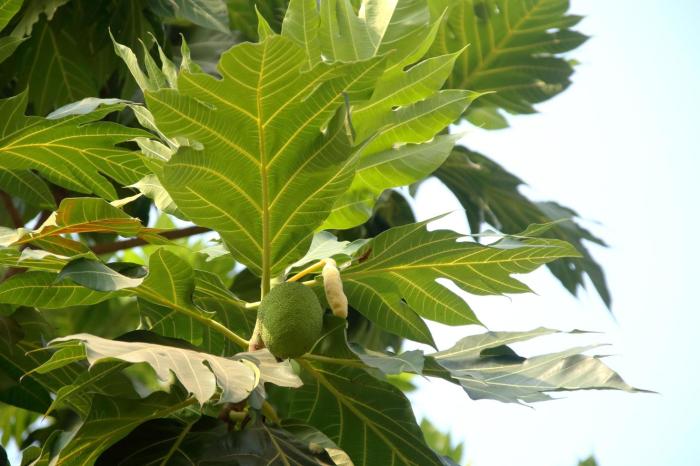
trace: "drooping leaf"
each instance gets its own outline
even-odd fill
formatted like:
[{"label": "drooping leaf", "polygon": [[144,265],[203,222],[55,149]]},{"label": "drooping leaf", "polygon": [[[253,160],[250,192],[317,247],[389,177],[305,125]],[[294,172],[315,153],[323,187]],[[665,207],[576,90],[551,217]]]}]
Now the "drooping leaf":
[{"label": "drooping leaf", "polygon": [[405,337],[416,339],[416,333],[407,319],[416,320],[417,315],[450,325],[479,324],[478,320],[469,305],[460,297],[436,280],[448,279],[462,289],[474,294],[485,295],[526,292],[530,289],[511,274],[529,272],[541,265],[562,257],[576,257],[578,252],[564,241],[534,237],[505,237],[487,247],[474,242],[458,241],[463,238],[456,232],[446,230],[426,231],[427,221],[414,224],[393,228],[377,236],[356,254],[363,259],[342,272],[345,290],[351,305],[379,326]]},{"label": "drooping leaf", "polygon": [[641,391],[629,385],[614,371],[602,362],[600,356],[589,356],[582,354],[596,346],[570,348],[561,352],[524,358],[505,345],[556,332],[548,329],[541,328],[526,332],[490,332],[463,338],[453,348],[427,356],[425,374],[447,378],[458,382],[472,399],[492,399],[504,402],[534,402],[552,399],[547,392],[589,389],[612,389],[630,392]]},{"label": "drooping leaf", "polygon": [[422,351],[418,350],[406,351],[400,354],[396,354],[388,352],[380,352],[364,348],[358,345],[351,345],[351,348],[366,365],[377,368],[383,373],[389,375],[397,375],[403,372],[408,372],[418,374],[422,373],[423,369],[424,360]]},{"label": "drooping leaf", "polygon": [[195,222],[217,230],[238,259],[258,274],[281,272],[287,264],[299,258],[308,248],[314,231],[327,216],[335,196],[344,191],[351,180],[355,160],[352,156],[342,93],[361,82],[365,82],[381,68],[381,61],[343,65],[320,65],[307,72],[302,72],[305,53],[289,40],[275,35],[258,44],[238,44],[223,55],[218,68],[222,81],[201,73],[180,72],[177,90],[163,90],[146,93],[146,99],[160,129],[168,136],[183,136],[200,144],[204,149],[181,148],[165,166],[161,180],[181,211]]},{"label": "drooping leaf", "polygon": [[573,220],[578,215],[572,210],[552,202],[534,202],[519,192],[524,183],[495,162],[481,154],[462,147],[456,147],[443,166],[435,172],[435,176],[445,184],[455,195],[465,209],[472,232],[479,233],[485,223],[508,234],[514,234],[525,229],[529,224],[544,223],[568,218],[573,221],[557,223],[542,236],[561,239],[573,245],[583,257],[574,259],[566,258],[562,260],[547,264],[552,272],[572,294],[576,294],[579,287],[585,285],[584,276],[588,276],[606,305],[610,308],[611,298],[606,282],[603,270],[590,253],[584,241],[606,246],[604,242]]},{"label": "drooping leaf", "polygon": [[[186,219],[186,217],[180,212],[172,198],[162,185],[156,175],[148,175],[131,186],[137,189],[145,196],[152,200],[155,206],[162,212],[173,215],[182,219]],[[170,154],[170,149],[166,148],[166,149]]]},{"label": "drooping leaf", "polygon": [[[218,402],[238,402],[248,397],[264,376],[260,371],[267,366],[257,366],[254,352],[249,357],[242,353],[231,359],[186,349],[144,342],[125,342],[105,339],[87,334],[77,334],[54,339],[52,344],[70,341],[83,342],[87,361],[92,365],[101,360],[109,358],[134,363],[146,362],[154,369],[160,380],[167,381],[172,371],[183,386],[202,404],[206,402],[214,396],[217,386],[223,389]],[[288,362],[275,364],[267,370],[273,371],[278,370],[291,371],[291,367]],[[295,377],[281,379],[275,376],[274,380],[284,380],[287,386],[298,386],[301,382]]]},{"label": "drooping leaf", "polygon": [[468,45],[467,52],[458,59],[455,69],[447,83],[448,88],[468,89],[480,92],[493,92],[480,99],[472,109],[485,109],[486,115],[482,113],[466,114],[475,125],[488,127],[495,116],[501,120],[496,126],[503,126],[498,110],[503,109],[510,113],[534,113],[534,104],[541,103],[568,88],[574,65],[561,55],[575,48],[586,40],[586,36],[571,29],[580,21],[581,17],[568,14],[569,0],[438,0],[433,7],[435,15],[443,12],[440,8],[448,7],[446,20],[441,26],[429,53],[434,56],[456,51]]},{"label": "drooping leaf", "polygon": [[[408,401],[398,389],[371,376],[363,370],[349,365],[345,361],[362,364],[360,360],[348,347],[344,335],[345,321],[329,316],[326,320],[323,338],[317,344],[310,357],[301,360],[303,386],[289,394],[290,401],[287,415],[317,428],[349,455],[356,466],[367,466],[381,464],[410,465],[440,465],[440,459],[425,444],[422,433],[417,425]],[[342,363],[338,365],[321,361],[339,359]],[[318,361],[313,355],[321,357]]]},{"label": "drooping leaf", "polygon": [[109,114],[123,108],[123,104],[102,106],[93,112],[83,115],[73,115],[53,120],[39,117],[24,116],[24,112],[27,102],[27,94],[23,93],[17,96],[0,100],[0,113],[7,118],[0,134],[0,168],[12,170],[37,170],[52,182],[68,189],[84,193],[94,193],[106,199],[113,200],[117,198],[116,191],[105,175],[125,185],[134,183],[147,173],[139,153],[115,146],[136,137],[150,137],[149,133],[110,122],[98,121]]}]

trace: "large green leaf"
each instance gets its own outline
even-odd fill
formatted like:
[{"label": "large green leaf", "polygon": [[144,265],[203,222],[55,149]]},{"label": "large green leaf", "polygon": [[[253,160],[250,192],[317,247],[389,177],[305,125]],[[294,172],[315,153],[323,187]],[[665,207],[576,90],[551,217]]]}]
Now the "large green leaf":
[{"label": "large green leaf", "polygon": [[567,258],[548,264],[551,271],[571,293],[575,294],[580,286],[585,286],[584,275],[588,276],[606,305],[611,306],[611,298],[602,268],[596,262],[586,246],[585,240],[605,247],[605,243],[573,220],[577,216],[575,211],[551,202],[533,202],[521,193],[519,188],[524,184],[520,179],[507,171],[501,166],[483,155],[462,147],[456,147],[443,166],[435,172],[435,176],[439,179],[453,192],[464,208],[472,231],[476,233],[480,232],[484,224],[488,224],[508,234],[514,234],[525,229],[529,224],[544,223],[564,219],[572,220],[555,224],[542,236],[566,240],[578,250],[582,257],[574,259]]},{"label": "large green leaf", "polygon": [[293,40],[304,49],[310,68],[321,60],[321,51],[325,60],[354,61],[386,55],[387,66],[370,95],[350,96],[356,141],[366,141],[360,152],[356,175],[349,191],[336,201],[331,215],[322,227],[344,229],[356,226],[367,220],[379,195],[386,189],[412,183],[430,174],[444,162],[456,140],[455,136],[434,137],[461,115],[477,94],[461,90],[439,91],[450,73],[459,52],[431,58],[404,70],[421,58],[434,36],[439,20],[432,20],[427,3],[419,0],[392,2],[369,0],[363,1],[358,14],[349,0],[320,2],[301,0],[290,2],[282,29],[282,35]]},{"label": "large green leaf", "polygon": [[17,96],[0,100],[0,114],[6,115],[0,136],[0,168],[14,170],[37,170],[52,182],[71,190],[86,193],[93,193],[110,200],[117,199],[116,191],[105,175],[125,185],[134,183],[148,173],[139,153],[116,146],[137,137],[150,137],[149,133],[110,122],[98,121],[109,114],[123,108],[123,104],[101,106],[93,112],[82,115],[72,115],[57,119],[25,116],[24,112],[27,102],[27,94],[23,93]]},{"label": "large green leaf", "polygon": [[580,21],[581,17],[567,14],[570,0],[438,0],[430,3],[435,15],[442,13],[442,8],[448,6],[447,19],[441,26],[436,39],[430,51],[430,55],[440,55],[458,50],[468,45],[467,53],[459,59],[447,87],[494,93],[482,97],[473,109],[481,111],[468,116],[475,124],[490,127],[504,127],[505,121],[496,111],[503,109],[511,113],[533,113],[535,104],[553,97],[568,87],[573,70],[573,64],[561,55],[575,48],[586,40],[586,36],[570,29]]},{"label": "large green leaf", "polygon": [[[348,347],[344,337],[345,321],[331,316],[326,319],[323,339],[317,343],[310,357],[301,360],[303,386],[289,394],[290,399],[288,415],[316,427],[346,452],[357,466],[371,466],[379,464],[410,465],[441,465],[440,459],[425,443],[422,433],[417,425],[408,401],[400,390],[367,374],[364,370],[353,367],[345,362],[361,364],[359,359]],[[332,362],[337,359],[341,360],[340,365]]]},{"label": "large green leaf", "polygon": [[217,70],[224,78],[220,80],[201,73],[180,72],[177,90],[167,89],[146,93],[146,100],[159,128],[168,136],[183,136],[202,145],[202,151],[194,147],[182,148],[165,166],[161,180],[182,212],[197,223],[217,230],[240,261],[267,279],[301,256],[309,246],[314,231],[325,219],[335,197],[346,189],[352,177],[354,164],[342,93],[366,81],[381,68],[381,61],[343,65],[320,65],[304,73],[304,52],[289,40],[275,35],[261,43],[236,45],[222,56]]},{"label": "large green leaf", "polygon": [[563,241],[536,237],[537,228],[518,236],[505,237],[487,247],[474,242],[460,241],[463,237],[455,232],[446,230],[426,231],[427,221],[390,229],[379,235],[361,249],[356,255],[362,259],[342,272],[345,290],[351,305],[374,323],[394,333],[419,341],[431,343],[416,326],[423,321],[417,315],[450,325],[475,324],[479,322],[469,305],[459,296],[436,280],[446,278],[465,291],[480,295],[530,292],[526,285],[514,278],[512,274],[529,272],[541,265],[562,257],[574,257],[579,255],[573,247]]}]

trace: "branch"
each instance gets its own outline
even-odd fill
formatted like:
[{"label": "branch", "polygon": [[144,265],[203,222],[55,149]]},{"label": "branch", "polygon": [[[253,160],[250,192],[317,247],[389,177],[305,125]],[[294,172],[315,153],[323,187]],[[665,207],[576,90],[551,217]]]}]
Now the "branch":
[{"label": "branch", "polygon": [[[132,239],[103,244],[99,244],[92,247],[91,250],[98,255],[111,253],[122,250],[146,245],[150,242],[140,238]],[[168,231],[158,234],[166,239],[177,239],[191,236],[211,231],[210,229],[198,226],[192,226],[181,229]]]},{"label": "branch", "polygon": [[15,228],[20,228],[24,226],[24,223],[21,215],[14,204],[10,195],[3,191],[0,191],[0,198],[9,214]]}]

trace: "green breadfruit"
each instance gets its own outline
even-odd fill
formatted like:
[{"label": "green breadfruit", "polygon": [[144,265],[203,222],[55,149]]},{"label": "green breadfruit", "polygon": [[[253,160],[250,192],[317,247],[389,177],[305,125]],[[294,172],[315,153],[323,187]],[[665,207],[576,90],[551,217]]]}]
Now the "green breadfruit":
[{"label": "green breadfruit", "polygon": [[262,300],[258,310],[261,326],[261,336],[266,347],[277,357],[282,359],[298,357],[308,352],[320,336],[322,329],[323,316],[324,312],[314,292],[307,287],[296,282],[287,282],[274,287]]}]

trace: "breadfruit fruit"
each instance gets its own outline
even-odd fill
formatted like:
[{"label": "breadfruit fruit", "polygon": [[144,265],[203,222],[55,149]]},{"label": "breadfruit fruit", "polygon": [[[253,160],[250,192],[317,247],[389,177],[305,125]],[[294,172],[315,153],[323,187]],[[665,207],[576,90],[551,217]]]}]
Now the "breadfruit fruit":
[{"label": "breadfruit fruit", "polygon": [[324,311],[315,294],[311,289],[297,282],[287,282],[274,287],[262,300],[258,309],[261,328],[261,336],[265,345],[273,355],[281,359],[293,358],[298,357],[308,352],[321,335]]}]

